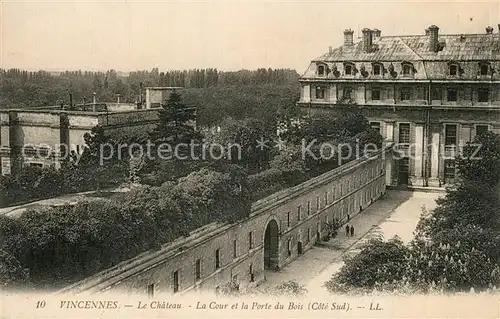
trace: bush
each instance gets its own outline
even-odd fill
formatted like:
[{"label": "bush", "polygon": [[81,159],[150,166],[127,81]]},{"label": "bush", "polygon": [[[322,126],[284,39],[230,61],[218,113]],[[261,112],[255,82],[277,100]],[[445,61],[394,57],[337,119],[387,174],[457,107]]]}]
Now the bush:
[{"label": "bush", "polygon": [[250,214],[251,204],[245,177],[238,168],[230,167],[225,171],[221,172],[205,169],[194,172],[176,182],[167,183],[159,187],[138,187],[127,193],[115,195],[108,199],[101,199],[53,208],[28,209],[17,219],[0,216],[0,248],[15,259],[8,259],[8,274],[12,273],[17,267],[12,261],[18,259],[21,269],[28,268],[33,283],[38,286],[46,284],[55,286],[83,278],[151,249],[155,249],[200,227],[212,222],[229,222],[245,218]]},{"label": "bush", "polygon": [[375,288],[377,283],[382,283],[386,282],[391,283],[395,280],[399,282],[405,277],[406,259],[409,252],[401,240],[396,238],[384,243],[381,239],[373,239],[365,243],[360,253],[353,257],[345,260],[345,264],[337,274],[325,284],[328,290],[332,292],[347,292],[352,288],[361,288],[371,290]]},{"label": "bush", "polygon": [[307,294],[307,289],[302,285],[296,282],[291,280],[292,281],[283,282],[275,288],[275,293],[280,296],[295,297],[302,296],[306,294]]}]

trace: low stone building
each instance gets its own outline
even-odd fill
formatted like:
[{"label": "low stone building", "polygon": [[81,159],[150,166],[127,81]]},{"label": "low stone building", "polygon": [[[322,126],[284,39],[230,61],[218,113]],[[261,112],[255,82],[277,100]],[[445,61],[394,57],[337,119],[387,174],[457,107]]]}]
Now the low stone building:
[{"label": "low stone building", "polygon": [[65,146],[71,151],[82,153],[85,146],[84,134],[90,132],[92,128],[98,125],[104,128],[107,133],[112,134],[116,133],[132,135],[136,135],[138,131],[144,132],[154,128],[158,119],[158,109],[138,109],[138,105],[127,103],[93,103],[85,105],[77,105],[73,107],[47,107],[32,109],[16,109],[0,110],[0,145],[1,173],[5,175],[24,166],[29,165],[42,167],[51,166],[59,167],[60,157],[65,155]]},{"label": "low stone building", "polygon": [[233,224],[211,224],[192,232],[189,237],[184,237],[163,246],[160,250],[147,252],[59,291],[59,293],[94,293],[108,291],[131,294],[147,294],[151,296],[157,293],[175,294],[201,290],[216,290],[224,284],[233,282],[243,290],[253,286],[264,279],[265,271],[279,270],[310,248],[328,233],[327,223],[336,220],[343,223],[376,201],[386,190],[386,186],[390,181],[393,149],[391,145],[381,150],[353,161],[296,186],[276,193],[253,203],[251,215],[247,218]]},{"label": "low stone building", "polygon": [[396,162],[397,168],[393,183],[398,184],[412,184],[418,186],[440,186],[454,181],[456,174],[454,158],[464,144],[482,132],[491,130],[500,134],[500,35],[488,26],[484,34],[440,34],[438,26],[432,25],[422,35],[402,36],[397,35],[383,36],[380,30],[362,29],[362,40],[355,43],[352,30],[344,30],[344,45],[335,48],[313,60],[300,79],[301,89],[299,105],[311,113],[333,112],[357,106],[386,140],[396,142],[401,154]]}]

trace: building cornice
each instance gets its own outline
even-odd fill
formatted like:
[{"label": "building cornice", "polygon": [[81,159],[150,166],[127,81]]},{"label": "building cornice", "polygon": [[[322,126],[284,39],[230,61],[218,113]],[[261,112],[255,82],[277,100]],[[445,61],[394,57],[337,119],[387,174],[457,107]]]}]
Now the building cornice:
[{"label": "building cornice", "polygon": [[347,105],[337,104],[333,102],[300,102],[300,101],[296,104],[301,107],[321,108],[326,109],[345,108],[368,109],[389,109],[398,111],[401,110],[433,110],[456,111],[481,111],[500,112],[500,105],[482,106],[477,105],[475,106],[468,106],[446,105],[401,104],[371,104],[351,105]]},{"label": "building cornice", "polygon": [[466,79],[411,79],[407,78],[401,79],[372,79],[352,78],[354,79],[346,78],[341,79],[325,78],[300,78],[298,82],[321,83],[321,82],[328,83],[369,83],[430,83],[428,84],[435,83],[458,84],[500,84],[500,80],[472,79],[464,80]]}]

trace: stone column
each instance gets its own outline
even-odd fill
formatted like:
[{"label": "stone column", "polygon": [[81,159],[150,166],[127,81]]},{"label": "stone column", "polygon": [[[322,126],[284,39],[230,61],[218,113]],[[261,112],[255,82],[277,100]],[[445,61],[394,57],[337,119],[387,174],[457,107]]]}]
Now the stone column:
[{"label": "stone column", "polygon": [[429,186],[438,186],[439,184],[439,162],[440,140],[440,132],[435,130],[431,130],[432,137],[431,154],[430,153],[431,162],[430,173]]},{"label": "stone column", "polygon": [[392,186],[393,164],[393,159],[390,152],[392,152],[392,150],[384,154],[386,155],[385,164],[385,172],[386,186]]},{"label": "stone column", "polygon": [[394,122],[386,122],[386,129],[385,140],[388,141],[394,141]]},{"label": "stone column", "polygon": [[304,84],[302,88],[303,91],[302,96],[302,101],[305,102],[309,103],[311,101],[310,94],[310,85],[308,84]]},{"label": "stone column", "polygon": [[424,125],[420,123],[415,123],[415,137],[414,144],[411,148],[413,152],[414,160],[414,169],[412,178],[414,178],[413,185],[423,186],[422,172],[423,164],[423,149],[424,145],[423,141],[424,135]]},{"label": "stone column", "polygon": [[329,87],[329,102],[334,103],[336,103],[337,99],[337,93],[336,84],[331,84]]}]

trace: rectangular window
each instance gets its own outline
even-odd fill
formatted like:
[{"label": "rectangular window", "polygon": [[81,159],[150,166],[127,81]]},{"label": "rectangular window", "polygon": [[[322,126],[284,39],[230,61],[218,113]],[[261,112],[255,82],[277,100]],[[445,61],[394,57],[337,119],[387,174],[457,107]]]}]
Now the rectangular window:
[{"label": "rectangular window", "polygon": [[484,76],[487,75],[488,75],[489,67],[487,64],[482,64],[480,67],[480,75]]},{"label": "rectangular window", "polygon": [[449,69],[449,72],[450,76],[456,76],[458,73],[458,66],[454,65],[451,65]]},{"label": "rectangular window", "polygon": [[399,143],[403,143],[406,144],[410,143],[410,124],[408,123],[400,123],[399,126]]},{"label": "rectangular window", "polygon": [[324,99],[325,95],[325,88],[324,88],[320,86],[316,87],[316,99]]},{"label": "rectangular window", "polygon": [[346,99],[351,99],[352,95],[352,89],[350,88],[344,88],[343,91],[343,98]]},{"label": "rectangular window", "polygon": [[307,242],[309,242],[311,234],[311,230],[312,229],[308,228],[307,233]]},{"label": "rectangular window", "polygon": [[320,208],[320,198],[318,195],[316,198],[316,203],[317,209],[319,212]]},{"label": "rectangular window", "polygon": [[381,122],[370,122],[370,124],[371,128],[375,130],[380,133],[381,128],[379,127],[381,126],[380,123]]},{"label": "rectangular window", "polygon": [[403,66],[403,75],[411,75],[411,71],[412,67],[410,65],[406,64],[404,65]]},{"label": "rectangular window", "polygon": [[457,101],[458,96],[457,89],[451,88],[450,87],[447,91],[447,100],[450,101]]},{"label": "rectangular window", "polygon": [[489,131],[489,126],[487,125],[476,125],[476,135],[481,135]]},{"label": "rectangular window", "polygon": [[198,280],[201,278],[201,260],[199,259],[197,259],[195,265],[195,279]]},{"label": "rectangular window", "polygon": [[411,92],[410,88],[402,88],[401,91],[401,101],[409,101],[411,98]]},{"label": "rectangular window", "polygon": [[250,231],[248,235],[249,250],[253,249],[253,231]]},{"label": "rectangular window", "polygon": [[325,206],[329,205],[328,204],[328,192],[325,192],[324,198]]},{"label": "rectangular window", "polygon": [[434,100],[441,100],[442,98],[442,93],[441,88],[437,87],[433,87],[431,91],[431,99]]},{"label": "rectangular window", "polygon": [[456,145],[457,137],[457,125],[451,124],[447,124],[449,125],[445,125],[445,145]]},{"label": "rectangular window", "polygon": [[372,100],[380,100],[381,98],[381,93],[380,89],[376,88],[372,89]]},{"label": "rectangular window", "polygon": [[300,204],[297,208],[297,220],[300,221],[301,219],[301,206]]},{"label": "rectangular window", "polygon": [[373,74],[376,75],[380,75],[381,73],[381,66],[378,64],[374,64],[373,67]]},{"label": "rectangular window", "polygon": [[173,292],[176,293],[179,291],[179,275],[178,271],[175,271],[173,274]]},{"label": "rectangular window", "polygon": [[290,212],[287,212],[287,227],[290,227],[291,223],[291,219]]},{"label": "rectangular window", "polygon": [[220,268],[220,249],[217,249],[215,252],[215,268],[218,269]]},{"label": "rectangular window", "polygon": [[332,201],[335,201],[336,195],[336,191],[335,187],[333,187],[332,192]]},{"label": "rectangular window", "polygon": [[233,258],[237,258],[237,240],[233,240]]},{"label": "rectangular window", "polygon": [[288,256],[291,256],[291,240],[290,238],[287,242],[287,248]]},{"label": "rectangular window", "polygon": [[323,76],[325,72],[325,67],[323,65],[319,65],[321,66],[318,66],[318,74],[319,76]]},{"label": "rectangular window", "polygon": [[478,102],[488,102],[489,100],[489,89],[487,88],[479,88],[478,91]]},{"label": "rectangular window", "polygon": [[444,170],[445,178],[446,180],[455,178],[455,163],[453,159],[448,159],[444,161],[444,166],[445,166]]},{"label": "rectangular window", "polygon": [[352,66],[350,65],[345,65],[345,74],[348,75],[352,75]]},{"label": "rectangular window", "polygon": [[147,286],[147,294],[149,298],[153,298],[154,296],[154,290],[155,286],[154,283]]},{"label": "rectangular window", "polygon": [[307,204],[307,214],[309,217],[310,213],[310,201],[308,201]]}]

